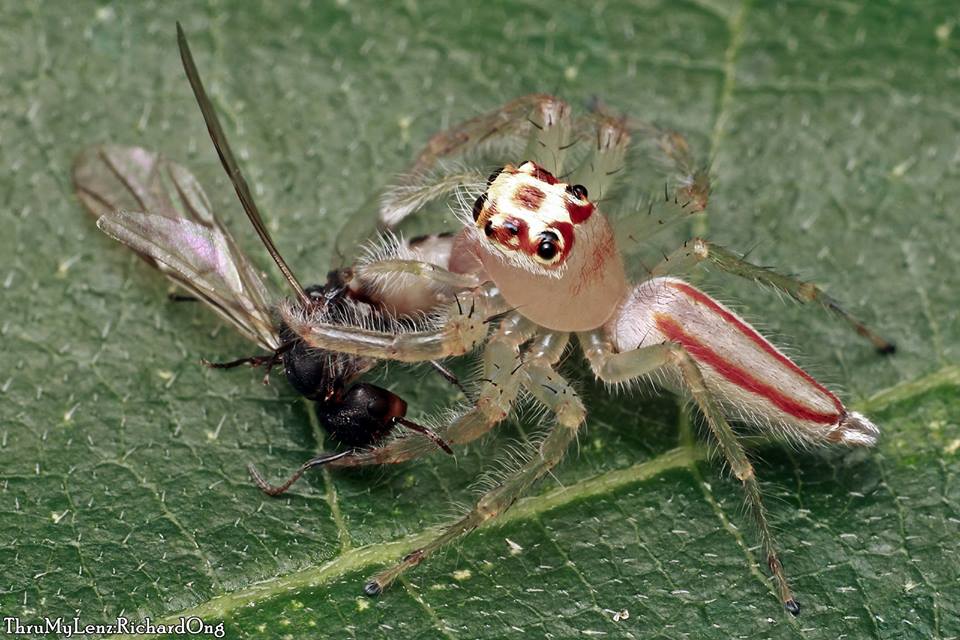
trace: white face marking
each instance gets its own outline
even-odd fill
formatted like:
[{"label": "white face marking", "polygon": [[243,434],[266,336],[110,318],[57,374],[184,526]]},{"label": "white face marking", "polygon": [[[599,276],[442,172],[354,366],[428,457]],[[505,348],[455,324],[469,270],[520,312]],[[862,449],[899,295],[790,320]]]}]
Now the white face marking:
[{"label": "white face marking", "polygon": [[487,246],[491,245],[502,255],[515,265],[536,272],[547,270],[555,272],[565,263],[573,248],[576,224],[585,220],[593,210],[593,205],[573,192],[569,185],[559,182],[550,174],[532,162],[525,162],[519,168],[508,165],[496,176],[479,202],[481,207],[476,211],[475,228],[483,233],[482,239]]}]

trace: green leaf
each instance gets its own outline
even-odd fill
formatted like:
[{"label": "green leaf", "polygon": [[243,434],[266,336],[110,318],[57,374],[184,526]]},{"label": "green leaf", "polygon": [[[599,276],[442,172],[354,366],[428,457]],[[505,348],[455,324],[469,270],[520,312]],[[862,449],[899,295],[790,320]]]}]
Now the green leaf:
[{"label": "green leaf", "polygon": [[[960,513],[959,227],[957,223],[960,39],[955,2],[847,3],[610,2],[590,5],[425,2],[199,7],[192,3],[9,5],[0,37],[0,210],[0,322],[5,368],[0,375],[0,613],[31,623],[59,615],[92,623],[126,617],[173,621],[185,614],[226,622],[229,636],[502,637],[515,633],[657,637],[945,638],[960,635]],[[671,396],[606,393],[569,359],[565,371],[579,383],[592,416],[576,451],[507,517],[424,564],[379,600],[360,596],[364,577],[401,556],[449,519],[452,503],[473,500],[470,484],[534,427],[522,418],[459,452],[393,468],[313,475],[284,499],[268,500],[249,482],[244,465],[253,460],[275,479],[323,446],[321,430],[303,402],[280,380],[265,388],[253,372],[204,370],[197,360],[245,356],[252,348],[204,309],[166,300],[167,283],[98,231],[73,197],[69,176],[73,155],[91,143],[136,144],[161,151],[193,169],[244,246],[266,264],[216,160],[176,55],[174,21],[182,20],[203,75],[278,244],[298,273],[323,278],[337,228],[439,128],[531,91],[553,91],[578,106],[597,96],[611,107],[683,131],[711,165],[717,183],[708,218],[697,230],[764,263],[811,277],[900,344],[897,355],[885,359],[821,311],[785,304],[746,283],[709,275],[703,283],[802,352],[802,360],[883,427],[878,449],[849,455],[763,447],[757,467],[803,614],[795,620],[780,609],[761,565],[738,485],[688,443],[692,423]],[[440,380],[391,365],[384,378],[422,414],[438,410],[456,398]],[[654,172],[631,173],[638,194],[662,187]]]}]

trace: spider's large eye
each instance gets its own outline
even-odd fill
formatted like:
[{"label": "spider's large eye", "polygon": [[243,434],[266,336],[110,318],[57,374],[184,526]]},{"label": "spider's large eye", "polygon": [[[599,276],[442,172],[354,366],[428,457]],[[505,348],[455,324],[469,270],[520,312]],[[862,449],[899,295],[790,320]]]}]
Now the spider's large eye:
[{"label": "spider's large eye", "polygon": [[539,241],[536,252],[538,257],[543,261],[548,263],[553,261],[560,251],[559,239],[557,235],[550,231],[545,231],[539,235]]},{"label": "spider's large eye", "polygon": [[568,185],[566,191],[581,200],[586,200],[588,197],[588,192],[585,186],[578,184],[573,185]]},{"label": "spider's large eye", "polygon": [[487,197],[486,193],[483,193],[476,199],[473,208],[472,213],[474,221],[477,221],[482,211],[484,204],[486,203]]}]

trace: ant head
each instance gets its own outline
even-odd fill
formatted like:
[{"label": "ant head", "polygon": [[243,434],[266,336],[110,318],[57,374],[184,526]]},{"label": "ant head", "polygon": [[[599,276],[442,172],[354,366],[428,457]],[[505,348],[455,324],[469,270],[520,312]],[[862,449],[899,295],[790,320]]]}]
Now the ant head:
[{"label": "ant head", "polygon": [[577,226],[587,221],[594,211],[594,204],[589,201],[587,191],[582,185],[570,185],[560,182],[549,172],[533,162],[527,161],[517,166],[507,165],[490,176],[486,190],[475,202],[472,213],[474,228],[483,245],[493,248],[515,265],[531,272],[560,275],[563,266],[573,250]]}]

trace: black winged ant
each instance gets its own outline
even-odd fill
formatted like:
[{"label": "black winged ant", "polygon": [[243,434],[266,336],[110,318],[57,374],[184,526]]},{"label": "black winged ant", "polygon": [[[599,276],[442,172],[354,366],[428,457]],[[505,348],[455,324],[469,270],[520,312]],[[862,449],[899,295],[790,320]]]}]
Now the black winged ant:
[{"label": "black winged ant", "polygon": [[[418,432],[449,454],[453,451],[435,432],[406,418],[407,403],[391,391],[356,379],[377,365],[374,359],[309,347],[275,316],[273,298],[260,274],[213,211],[208,199],[192,173],[158,154],[138,147],[104,145],[88,148],[74,161],[73,178],[79,200],[97,219],[97,226],[192,295],[176,297],[203,301],[268,353],[223,363],[203,363],[216,369],[245,365],[266,367],[265,383],[272,368],[280,363],[293,389],[314,402],[319,419],[333,439],[349,449],[343,452],[322,454],[305,462],[289,480],[278,486],[269,485],[251,464],[248,468],[256,484],[269,496],[285,492],[306,470],[343,457],[354,450],[378,444],[401,427]],[[215,147],[250,222],[296,296],[299,311],[321,323],[347,323],[359,317],[374,317],[384,325],[393,321],[376,300],[350,289],[351,270],[331,271],[325,284],[303,288],[273,243],[221,127],[181,31],[179,42],[184,67]],[[431,363],[445,377],[456,384],[456,379],[438,363]]]}]

